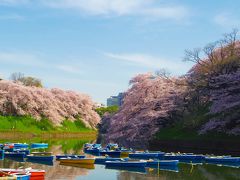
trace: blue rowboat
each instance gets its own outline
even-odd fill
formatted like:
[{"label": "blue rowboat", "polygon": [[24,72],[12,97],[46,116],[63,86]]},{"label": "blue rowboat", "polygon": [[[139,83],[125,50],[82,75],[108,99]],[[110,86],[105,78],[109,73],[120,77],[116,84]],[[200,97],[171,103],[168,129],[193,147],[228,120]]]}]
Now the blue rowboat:
[{"label": "blue rowboat", "polygon": [[14,149],[25,149],[29,147],[29,145],[24,143],[14,143]]},{"label": "blue rowboat", "polygon": [[65,154],[63,155],[56,155],[56,160],[58,160],[62,158],[85,158],[85,155],[77,155],[69,154]]},{"label": "blue rowboat", "polygon": [[155,160],[151,161],[147,161],[147,167],[157,167],[168,166],[172,167],[170,166],[178,166],[179,161],[177,160]]},{"label": "blue rowboat", "polygon": [[100,149],[96,148],[91,148],[89,149],[84,149],[84,152],[88,154],[91,154],[96,156],[100,156]]},{"label": "blue rowboat", "polygon": [[129,154],[129,158],[136,159],[162,159],[165,153],[164,152],[152,153],[148,153],[145,152],[141,153],[131,153]]},{"label": "blue rowboat", "polygon": [[163,159],[166,160],[179,160],[180,162],[184,162],[188,163],[195,162],[199,163],[204,161],[205,157],[203,155],[199,155],[187,154],[186,155],[182,154],[177,155],[173,154],[167,154],[163,156]]},{"label": "blue rowboat", "polygon": [[94,144],[86,143],[85,145],[84,143],[84,148],[99,148],[97,149],[102,148],[101,144]]},{"label": "blue rowboat", "polygon": [[6,172],[0,171],[0,179],[4,179],[8,180],[9,178],[9,180],[13,179],[18,180],[30,180],[30,178],[31,174],[29,173],[24,173],[12,172],[8,172],[10,173]]},{"label": "blue rowboat", "polygon": [[24,155],[29,155],[30,154],[30,150],[27,149],[23,150],[14,149],[13,153],[14,152],[21,152],[26,154]]},{"label": "blue rowboat", "polygon": [[4,150],[0,150],[0,160],[3,160],[4,158]]},{"label": "blue rowboat", "polygon": [[240,166],[240,157],[205,157],[205,162],[208,163],[217,163],[221,164],[224,163],[228,163],[239,164]]},{"label": "blue rowboat", "polygon": [[105,164],[106,161],[122,161],[126,159],[118,158],[104,157],[106,158],[96,158],[95,160],[95,164]]},{"label": "blue rowboat", "polygon": [[4,154],[6,158],[15,158],[24,159],[26,155],[24,152],[5,152]]},{"label": "blue rowboat", "polygon": [[31,148],[34,149],[48,148],[48,144],[46,143],[33,143],[32,145],[31,143]]},{"label": "blue rowboat", "polygon": [[54,160],[54,156],[52,155],[47,156],[43,156],[39,155],[40,156],[36,155],[27,155],[27,159],[29,160],[38,161],[53,161]]},{"label": "blue rowboat", "polygon": [[106,156],[107,155],[111,157],[120,157],[121,155],[121,151],[100,151],[100,155],[102,156]]},{"label": "blue rowboat", "polygon": [[144,167],[148,164],[147,163],[146,161],[107,161],[105,163],[107,168],[108,167]]}]

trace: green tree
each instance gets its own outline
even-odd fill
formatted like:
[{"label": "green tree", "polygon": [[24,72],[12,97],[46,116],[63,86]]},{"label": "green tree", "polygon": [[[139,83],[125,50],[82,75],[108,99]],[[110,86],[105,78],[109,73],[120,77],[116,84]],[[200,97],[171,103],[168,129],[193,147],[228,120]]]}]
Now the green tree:
[{"label": "green tree", "polygon": [[117,112],[119,109],[119,107],[117,106],[110,106],[106,107],[101,107],[94,110],[97,112],[102,118],[104,114],[107,113],[113,114]]},{"label": "green tree", "polygon": [[14,72],[16,73],[12,73],[10,77],[10,81],[11,80],[15,82],[21,82],[24,84],[22,85],[28,86],[43,87],[41,80],[37,78],[29,76],[25,77],[23,73],[19,72]]}]

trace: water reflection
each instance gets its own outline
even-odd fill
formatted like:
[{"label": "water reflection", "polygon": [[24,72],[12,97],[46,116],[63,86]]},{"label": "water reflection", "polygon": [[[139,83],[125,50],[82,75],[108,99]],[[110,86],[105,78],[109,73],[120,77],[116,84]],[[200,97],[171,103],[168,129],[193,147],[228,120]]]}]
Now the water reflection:
[{"label": "water reflection", "polygon": [[146,168],[142,167],[106,167],[106,169],[112,169],[121,171],[134,172],[142,173],[146,173]]},{"label": "water reflection", "polygon": [[39,161],[33,160],[31,160],[27,159],[26,162],[28,162],[36,164],[40,164],[44,165],[53,166],[54,164],[54,162],[52,161],[41,161],[37,160]]},{"label": "water reflection", "polygon": [[[83,179],[102,179],[106,180],[108,179],[115,180],[113,179],[126,180],[137,180],[146,179],[150,180],[159,179],[190,179],[198,180],[207,179],[239,179],[240,175],[240,168],[238,168],[233,164],[224,164],[220,165],[212,164],[192,164],[180,163],[178,167],[171,168],[167,167],[151,168],[119,168],[109,169],[102,165],[87,165],[67,164],[63,164],[57,161],[52,164],[44,164],[47,162],[22,162],[17,159],[4,159],[2,162],[0,159],[0,167],[9,168],[17,168],[21,167],[26,168],[31,167],[37,169],[42,169],[46,170],[46,179],[52,180]],[[49,143],[49,148],[45,151],[50,151],[56,154],[61,154],[65,153],[72,154],[83,154],[82,148],[84,143],[93,141],[91,140],[78,140],[43,140],[39,142]]]},{"label": "water reflection", "polygon": [[95,165],[93,164],[82,164],[70,163],[66,163],[60,162],[60,165],[67,166],[75,167],[87,169],[95,169]]}]

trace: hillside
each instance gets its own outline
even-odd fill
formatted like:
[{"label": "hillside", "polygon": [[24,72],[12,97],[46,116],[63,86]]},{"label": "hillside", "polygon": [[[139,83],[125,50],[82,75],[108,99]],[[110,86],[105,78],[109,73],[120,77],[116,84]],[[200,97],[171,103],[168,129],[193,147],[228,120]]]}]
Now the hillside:
[{"label": "hillside", "polygon": [[201,49],[195,49],[191,51],[186,51],[186,55],[185,60],[196,63],[188,73],[180,77],[167,76],[163,73],[141,74],[136,76],[130,81],[131,86],[126,93],[123,105],[117,113],[111,116],[107,116],[102,119],[101,131],[106,142],[116,142],[126,146],[147,147],[150,141],[158,139],[167,139],[171,140],[178,139],[182,140],[191,139],[233,139],[240,136],[240,83],[240,43],[237,41],[235,32],[224,36],[224,39],[208,45]]},{"label": "hillside", "polygon": [[86,127],[95,129],[100,119],[99,115],[93,110],[94,104],[89,96],[71,91],[64,91],[60,89],[49,89],[30,86],[25,86],[20,83],[15,83],[11,81],[1,80],[0,83],[0,114],[4,116],[31,116],[39,121],[42,119],[47,119],[51,121],[54,126],[61,126],[63,122],[67,120],[70,121],[80,120]]}]

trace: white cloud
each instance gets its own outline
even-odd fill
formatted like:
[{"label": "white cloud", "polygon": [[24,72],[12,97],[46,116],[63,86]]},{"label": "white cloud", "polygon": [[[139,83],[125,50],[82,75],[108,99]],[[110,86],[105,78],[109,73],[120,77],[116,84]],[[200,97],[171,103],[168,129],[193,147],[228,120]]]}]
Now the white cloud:
[{"label": "white cloud", "polygon": [[230,13],[221,13],[217,15],[214,18],[214,22],[219,25],[223,27],[229,28],[233,28],[238,27],[240,26],[240,20]]},{"label": "white cloud", "polygon": [[170,4],[165,0],[160,0],[162,1],[156,0],[41,0],[37,1],[27,0],[0,0],[0,5],[11,5],[9,6],[18,5],[24,5],[29,4],[36,5],[43,5],[47,7],[59,9],[67,9],[79,11],[80,13],[85,15],[102,16],[110,17],[115,16],[135,16],[153,19],[169,19],[178,20],[183,19],[188,16],[188,9],[182,5]]},{"label": "white cloud", "polygon": [[161,1],[155,0],[42,0],[42,4],[43,3],[48,6],[53,8],[72,9],[78,10],[82,13],[89,15],[111,16],[140,16],[149,18],[160,19],[164,18],[165,19],[171,19],[178,20],[184,18],[188,15],[188,11],[186,7],[178,5],[167,5]]},{"label": "white cloud", "polygon": [[164,58],[157,57],[145,54],[120,54],[108,53],[104,53],[104,55],[110,59],[115,60],[134,66],[139,66],[147,68],[149,68],[152,70],[156,70],[162,68],[169,70],[174,73],[177,72],[184,73],[188,71],[191,66],[191,64],[187,64],[183,62],[180,60],[171,60]]}]

